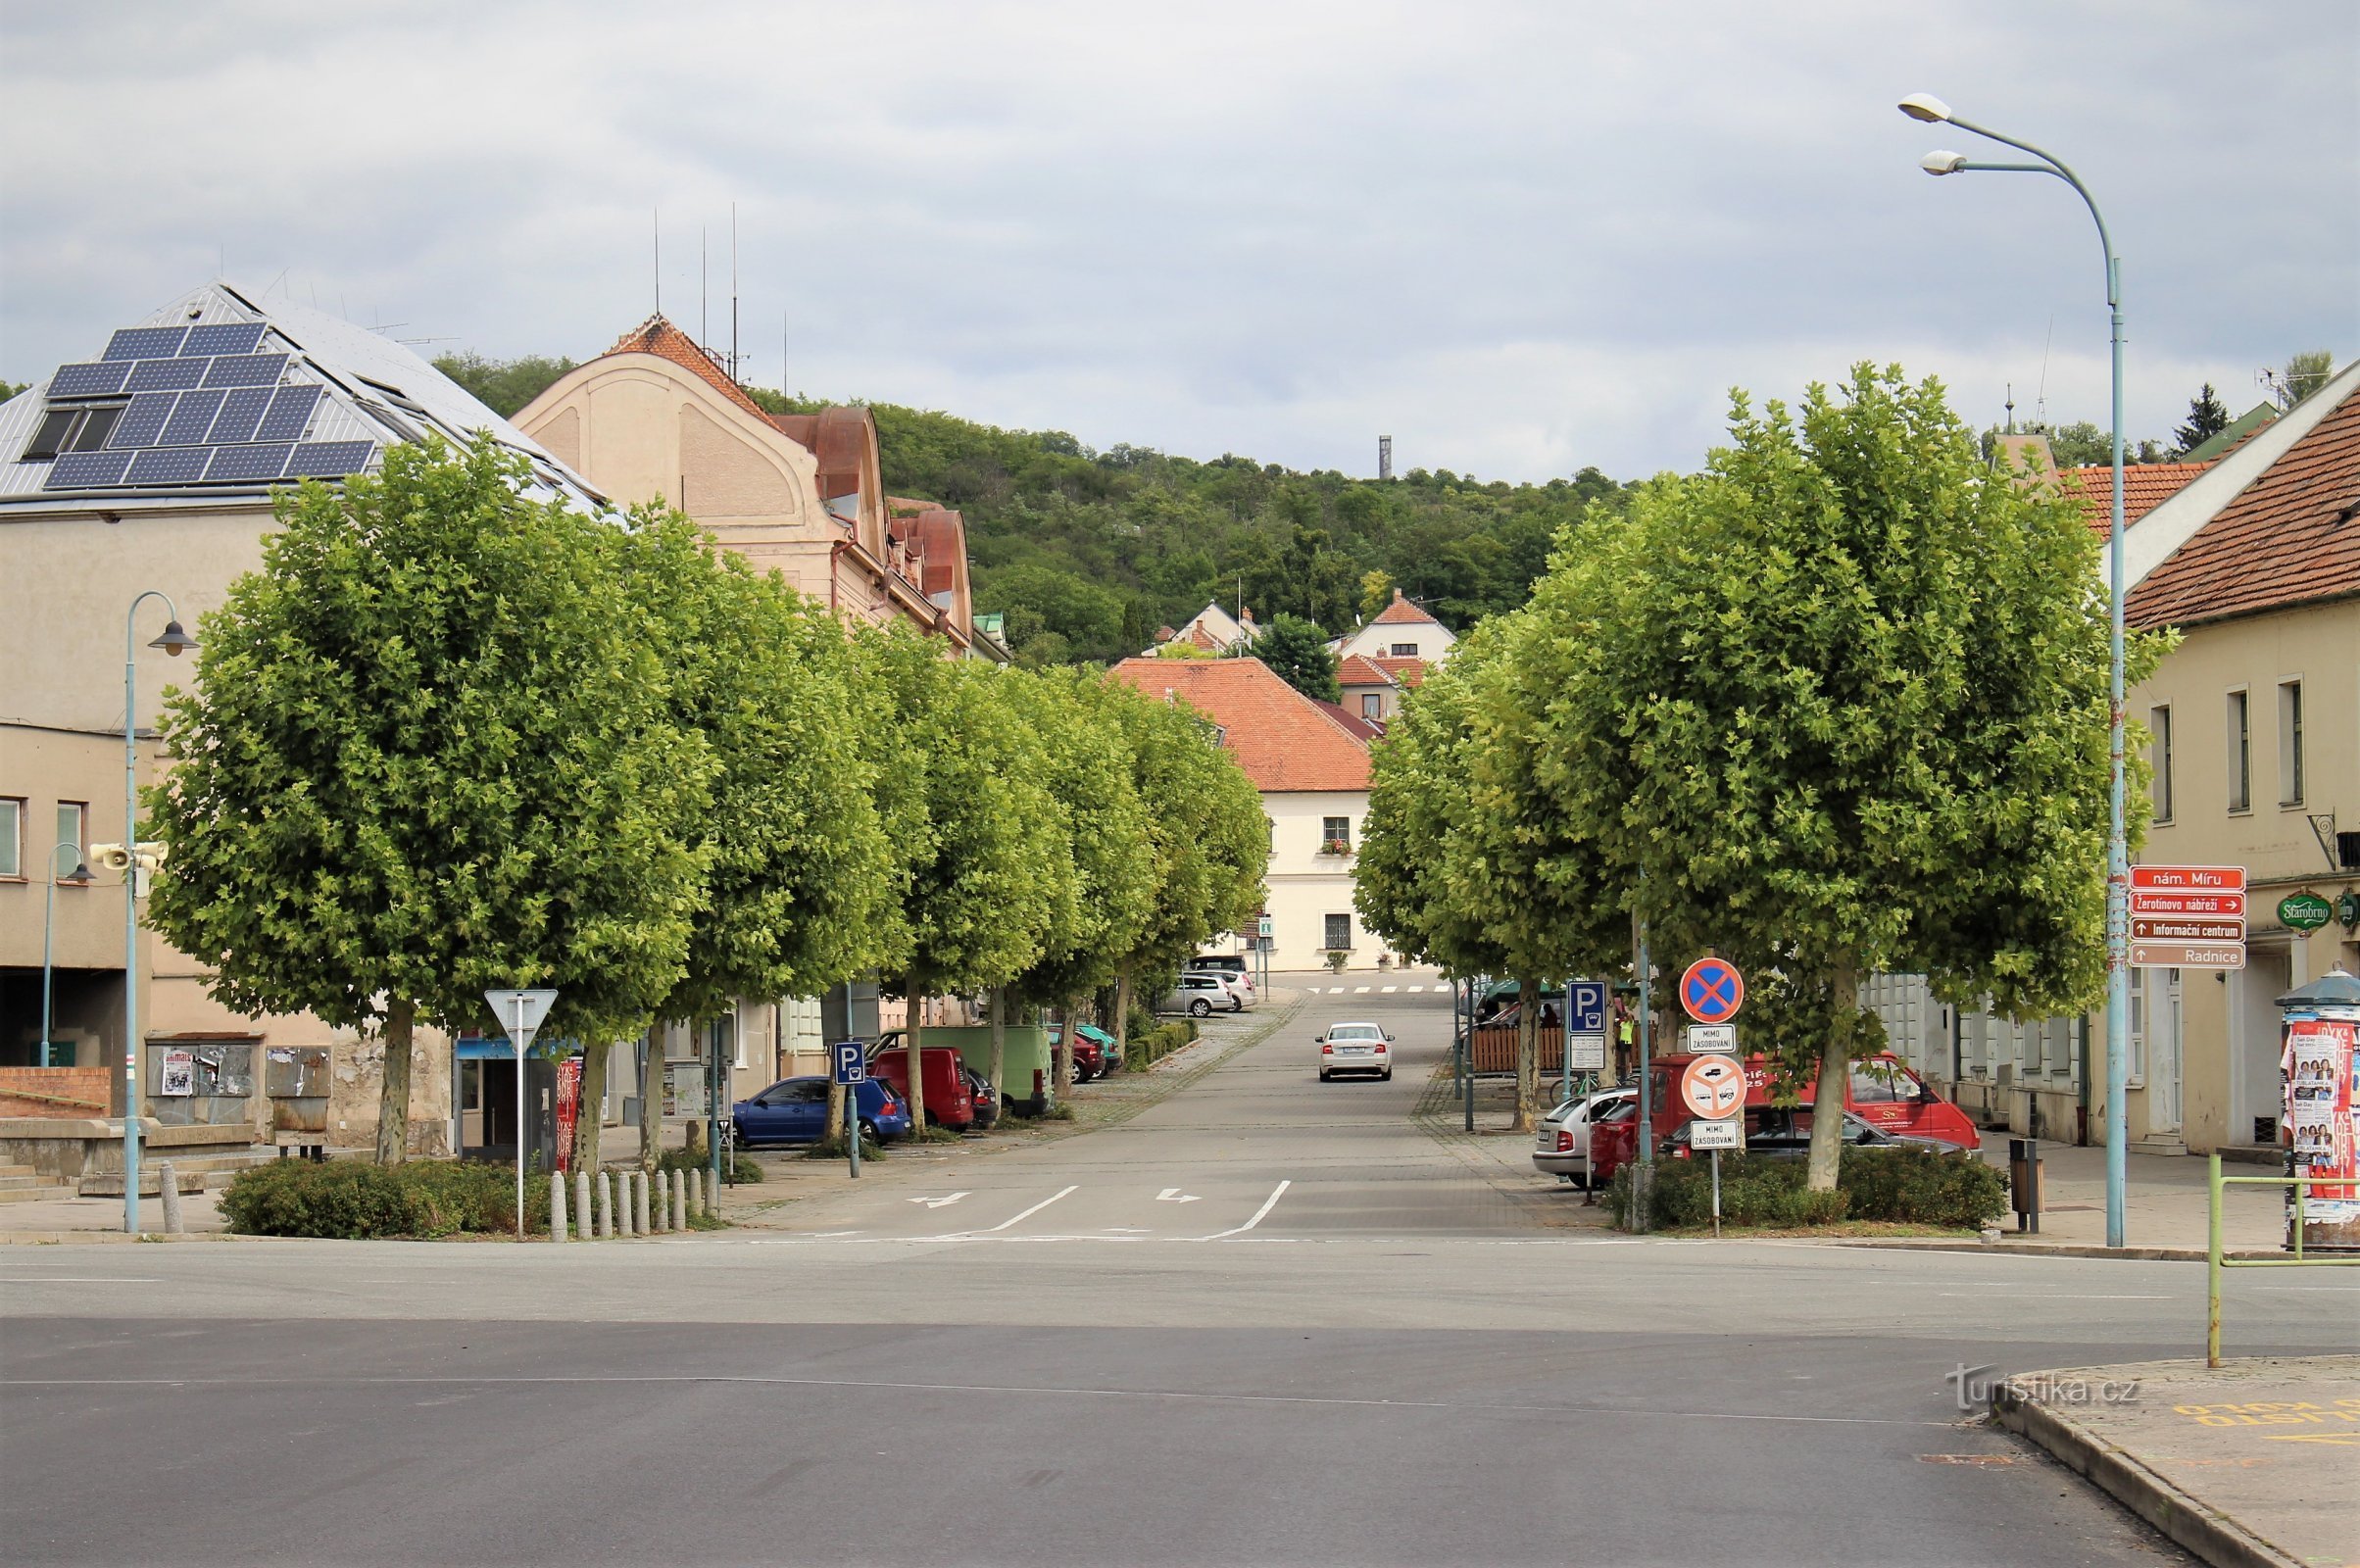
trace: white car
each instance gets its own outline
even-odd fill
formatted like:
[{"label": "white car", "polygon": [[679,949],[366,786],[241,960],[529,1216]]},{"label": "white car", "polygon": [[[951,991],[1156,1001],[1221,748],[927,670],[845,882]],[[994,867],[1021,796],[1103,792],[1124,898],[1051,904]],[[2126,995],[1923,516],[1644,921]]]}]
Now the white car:
[{"label": "white car", "polygon": [[1548,1113],[1538,1126],[1533,1160],[1539,1171],[1557,1176],[1561,1181],[1585,1188],[1589,1185],[1589,1157],[1593,1125],[1612,1109],[1635,1099],[1635,1089],[1612,1089],[1563,1102]]},{"label": "white car", "polygon": [[1254,1004],[1254,991],[1251,981],[1241,974],[1219,969],[1192,969],[1184,971],[1183,979],[1207,978],[1217,981],[1230,1002],[1231,1011],[1242,1011]]},{"label": "white car", "polygon": [[1367,1022],[1333,1023],[1320,1038],[1319,1080],[1325,1082],[1344,1073],[1366,1073],[1388,1081],[1393,1076],[1390,1047],[1393,1038],[1376,1024]]}]

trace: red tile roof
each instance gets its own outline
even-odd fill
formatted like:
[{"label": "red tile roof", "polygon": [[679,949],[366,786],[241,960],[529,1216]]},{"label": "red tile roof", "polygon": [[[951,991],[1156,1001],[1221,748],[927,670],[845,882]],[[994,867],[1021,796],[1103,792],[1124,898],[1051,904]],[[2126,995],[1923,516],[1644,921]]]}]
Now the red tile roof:
[{"label": "red tile roof", "polygon": [[1224,729],[1224,742],[1259,792],[1367,791],[1370,771],[1368,745],[1347,716],[1302,695],[1256,659],[1186,660],[1132,657],[1112,666],[1111,675],[1155,699],[1170,695],[1196,709]]},{"label": "red tile roof", "polygon": [[[2200,463],[2125,465],[2124,493],[2126,526],[2132,525],[2214,466],[2215,460]],[[2112,505],[2112,470],[2110,465],[2063,467],[2056,472],[2061,493],[2080,504],[2090,527],[2103,539],[2110,531]]]},{"label": "red tile roof", "polygon": [[2143,579],[2130,594],[2126,616],[2135,625],[2185,624],[2249,614],[2302,604],[2360,595],[2360,391],[2347,390],[2342,400]]},{"label": "red tile roof", "polygon": [[1353,713],[1340,705],[1314,699],[1315,706],[1345,727],[1348,731],[1365,742],[1383,738],[1386,732],[1384,724],[1380,721],[1369,720]]},{"label": "red tile roof", "polygon": [[1401,589],[1396,588],[1393,600],[1372,619],[1371,624],[1441,624],[1435,617],[1413,602],[1406,599]]},{"label": "red tile roof", "polygon": [[1415,690],[1421,686],[1426,673],[1427,662],[1415,657],[1368,656],[1369,661],[1390,676],[1396,684],[1406,690]]},{"label": "red tile roof", "polygon": [[1387,686],[1394,683],[1391,674],[1366,656],[1351,655],[1340,661],[1337,673],[1340,685],[1348,687],[1368,686]]},{"label": "red tile roof", "polygon": [[644,353],[666,359],[693,371],[755,417],[768,422],[769,416],[695,341],[658,313],[622,336],[607,354]]}]

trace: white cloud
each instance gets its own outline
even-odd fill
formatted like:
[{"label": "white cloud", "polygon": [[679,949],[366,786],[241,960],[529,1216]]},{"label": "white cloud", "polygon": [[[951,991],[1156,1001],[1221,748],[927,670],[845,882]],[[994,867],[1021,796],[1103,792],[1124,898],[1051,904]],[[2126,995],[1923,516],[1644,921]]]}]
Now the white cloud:
[{"label": "white cloud", "polygon": [[1082,5],[473,4],[365,10],[296,4],[0,6],[0,88],[12,110],[0,170],[0,375],[39,375],[218,267],[367,319],[495,354],[597,352],[650,308],[649,212],[663,209],[664,308],[695,327],[699,225],[713,254],[712,333],[725,337],[729,204],[736,202],[748,373],[775,382],[781,314],[792,323],[792,387],[910,402],[1113,442],[1368,471],[1378,433],[1395,434],[1400,463],[1524,479],[1596,464],[1620,475],[1692,466],[1717,434],[1728,385],[1787,396],[1866,357],[1943,376],[1969,417],[1995,420],[2006,382],[2063,418],[2105,414],[2105,322],[2094,232],[2062,184],[1991,174],[1927,180],[1916,157],[1962,134],[1902,120],[1893,100],[1920,88],[2070,157],[2106,205],[2127,264],[2133,431],[2164,436],[2207,377],[2235,408],[2254,401],[2253,369],[2308,345],[2360,352],[2360,167],[2348,89],[2360,23],[2347,5],[1993,6]]}]

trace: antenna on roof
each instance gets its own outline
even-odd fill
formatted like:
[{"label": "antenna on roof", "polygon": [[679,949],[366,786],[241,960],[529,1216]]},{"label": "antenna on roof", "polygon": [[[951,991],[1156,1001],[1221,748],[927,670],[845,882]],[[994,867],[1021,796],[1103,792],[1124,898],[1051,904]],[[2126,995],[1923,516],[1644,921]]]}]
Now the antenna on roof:
[{"label": "antenna on roof", "polygon": [[2011,435],[2016,433],[2013,411],[2015,406],[2013,399],[2012,382],[2007,384],[2007,392],[2004,406],[2006,413],[2006,424],[2005,433]]},{"label": "antenna on roof", "polygon": [[660,208],[652,210],[652,218],[654,299],[654,314],[661,315],[661,238]]},{"label": "antenna on roof", "polygon": [[708,260],[707,231],[702,224],[700,230],[700,328],[697,345],[710,356],[708,321],[709,269]]},{"label": "antenna on roof", "polygon": [[2044,398],[2045,378],[2053,337],[2053,311],[2049,318],[2047,333],[2044,342],[2041,373],[2037,388],[2035,429],[2045,426],[2045,402]]},{"label": "antenna on roof", "polygon": [[741,380],[738,331],[739,310],[736,207],[732,201],[730,242],[731,285],[730,318],[731,333],[729,363],[729,375],[733,382]]}]

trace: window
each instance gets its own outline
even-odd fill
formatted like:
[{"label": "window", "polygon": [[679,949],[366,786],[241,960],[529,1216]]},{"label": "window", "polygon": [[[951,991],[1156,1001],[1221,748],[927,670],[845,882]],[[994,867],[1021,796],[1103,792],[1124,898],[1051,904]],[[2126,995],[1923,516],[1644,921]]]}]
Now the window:
[{"label": "window", "polygon": [[1351,841],[1351,819],[1347,816],[1324,816],[1323,820],[1321,853],[1336,855],[1349,853]]},{"label": "window", "polygon": [[[85,803],[60,802],[56,808],[56,834],[46,848],[49,857],[54,858],[60,846],[73,846],[76,853],[76,864],[81,863],[87,847],[85,832],[88,807]],[[48,874],[56,877],[60,868],[52,863]],[[74,868],[70,866],[63,869],[70,871]]]},{"label": "window", "polygon": [[2154,822],[2165,823],[2172,821],[2174,790],[2172,710],[2168,705],[2151,708],[2149,725],[2151,733],[2150,758],[2152,776],[2151,785]]},{"label": "window", "polygon": [[23,828],[25,803],[21,799],[0,799],[0,878],[20,878],[24,877]]},{"label": "window", "polygon": [[1325,948],[1330,951],[1349,951],[1352,946],[1352,916],[1347,913],[1331,913],[1324,916],[1325,936]]},{"label": "window", "polygon": [[2249,708],[2248,692],[2240,690],[2228,693],[2227,706],[2228,777],[2228,810],[2234,813],[2247,811],[2251,809],[2251,768]]},{"label": "window", "polygon": [[1361,694],[1361,716],[1367,720],[1378,720],[1383,716],[1382,711],[1383,697],[1381,693],[1370,692]]},{"label": "window", "polygon": [[21,456],[21,461],[49,461],[64,453],[92,451],[103,447],[123,411],[123,404],[97,407],[54,407],[43,416],[32,438]]},{"label": "window", "polygon": [[2284,681],[2277,687],[2280,788],[2280,804],[2285,807],[2297,807],[2303,804],[2305,793],[2303,742],[2303,694],[2301,681]]},{"label": "window", "polygon": [[1391,645],[1389,657],[1401,658],[1418,658],[1418,646],[1414,643],[1395,643]]}]

